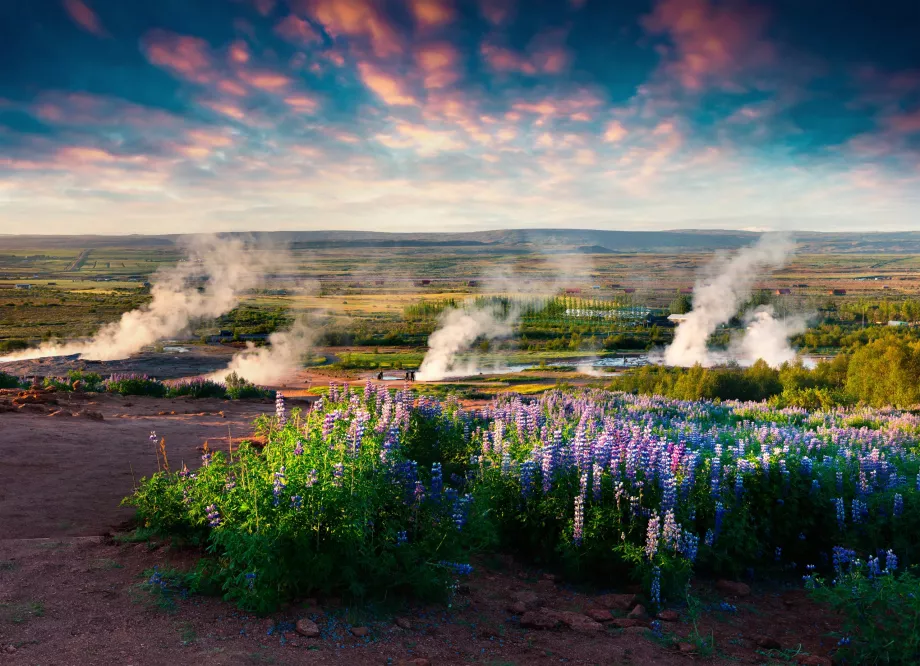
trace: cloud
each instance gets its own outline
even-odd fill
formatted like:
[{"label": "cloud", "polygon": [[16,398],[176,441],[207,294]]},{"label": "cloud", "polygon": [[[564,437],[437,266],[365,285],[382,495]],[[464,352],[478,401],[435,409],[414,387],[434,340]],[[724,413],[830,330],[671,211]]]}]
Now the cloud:
[{"label": "cloud", "polygon": [[455,16],[454,8],[448,0],[409,0],[409,4],[417,25],[423,29],[430,29],[443,27],[451,22]]},{"label": "cloud", "polygon": [[398,34],[378,4],[369,0],[303,0],[302,4],[308,8],[329,34],[336,38],[341,36],[366,41],[370,44],[373,54],[381,59],[402,53],[404,49]]},{"label": "cloud", "polygon": [[84,30],[98,37],[107,37],[109,36],[95,12],[86,4],[80,0],[63,0],[63,4],[64,8],[72,20],[80,27]]},{"label": "cloud", "polygon": [[621,141],[627,134],[627,132],[622,123],[616,120],[612,120],[606,127],[603,137],[605,141],[613,143]]},{"label": "cloud", "polygon": [[774,62],[776,54],[774,45],[765,38],[767,17],[763,9],[757,6],[744,4],[725,5],[705,0],[658,0],[651,14],[641,18],[641,24],[651,34],[668,36],[672,45],[665,50],[663,70],[687,89],[697,91],[711,85],[719,87],[738,87],[744,85],[742,73]]},{"label": "cloud", "polygon": [[456,82],[459,77],[457,67],[460,57],[459,53],[454,46],[446,42],[440,42],[419,47],[415,52],[415,57],[419,67],[422,71],[424,76],[424,84],[427,89],[443,88]]},{"label": "cloud", "polygon": [[292,13],[277,23],[275,27],[275,32],[284,39],[299,46],[308,46],[312,44],[322,44],[322,37],[309,22],[296,16]]},{"label": "cloud", "polygon": [[363,62],[358,64],[359,75],[364,84],[386,104],[392,106],[412,106],[417,104],[415,97],[406,90],[406,82],[388,73],[368,62]]},{"label": "cloud", "polygon": [[490,23],[496,26],[506,25],[513,18],[515,11],[516,0],[479,0],[479,6],[482,16]]},{"label": "cloud", "polygon": [[214,65],[209,45],[204,39],[182,35],[159,29],[154,29],[145,35],[141,43],[142,50],[150,63],[167,70],[186,80],[198,83],[208,83],[214,79],[213,69]]},{"label": "cloud", "polygon": [[571,55],[565,47],[566,30],[552,30],[536,36],[529,44],[526,52],[521,53],[488,41],[480,45],[480,54],[485,62],[496,72],[523,74],[533,76],[539,74],[559,74],[567,69],[571,60]]}]

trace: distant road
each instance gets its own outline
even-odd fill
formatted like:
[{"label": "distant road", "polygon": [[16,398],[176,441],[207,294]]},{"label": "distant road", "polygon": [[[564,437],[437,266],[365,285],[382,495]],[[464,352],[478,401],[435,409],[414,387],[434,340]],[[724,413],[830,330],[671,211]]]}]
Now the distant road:
[{"label": "distant road", "polygon": [[80,253],[72,263],[67,267],[66,272],[72,272],[80,270],[87,259],[92,249],[83,249]]}]

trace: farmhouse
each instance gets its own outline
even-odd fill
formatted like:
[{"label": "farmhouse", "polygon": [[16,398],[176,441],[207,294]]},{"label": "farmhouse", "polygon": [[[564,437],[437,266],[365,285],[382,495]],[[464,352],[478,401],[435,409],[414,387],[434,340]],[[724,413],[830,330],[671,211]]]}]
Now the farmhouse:
[{"label": "farmhouse", "polygon": [[675,325],[677,325],[687,320],[688,316],[687,314],[671,314],[666,318]]},{"label": "farmhouse", "polygon": [[844,289],[833,289],[828,292],[829,295],[840,296],[847,295],[847,291]]},{"label": "farmhouse", "polygon": [[774,291],[775,295],[790,295],[791,293],[791,289],[787,288],[779,288]]},{"label": "farmhouse", "polygon": [[14,285],[16,289],[27,290],[31,289],[32,285],[28,283],[22,283]]}]

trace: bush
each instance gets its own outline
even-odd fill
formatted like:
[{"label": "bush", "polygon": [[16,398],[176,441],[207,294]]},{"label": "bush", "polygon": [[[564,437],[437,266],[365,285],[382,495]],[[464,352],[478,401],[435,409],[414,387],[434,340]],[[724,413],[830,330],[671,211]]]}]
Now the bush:
[{"label": "bush", "polygon": [[920,578],[908,571],[897,572],[897,557],[890,551],[865,560],[857,559],[854,551],[836,547],[834,554],[835,576],[831,583],[813,574],[805,575],[806,586],[815,600],[826,604],[843,617],[843,630],[838,634],[839,640],[835,661],[842,663],[865,664],[896,664],[903,665],[920,663],[920,634],[917,630],[917,623],[920,616]]},{"label": "bush", "polygon": [[[336,410],[311,412],[305,419],[296,411],[286,419],[261,420],[257,425],[270,439],[260,452],[245,442],[229,461],[222,453],[205,456],[204,464],[195,475],[186,470],[160,473],[142,481],[137,492],[125,502],[135,506],[145,525],[167,534],[179,534],[195,543],[206,543],[222,564],[212,574],[230,598],[244,608],[262,612],[273,609],[283,599],[317,593],[343,595],[357,599],[406,595],[424,598],[444,598],[448,582],[466,567],[449,563],[464,557],[476,539],[479,512],[470,499],[441,481],[436,468],[430,472],[403,457],[399,442],[404,439],[435,457],[438,441],[420,442],[404,422],[391,421],[393,409],[375,410],[376,395],[369,397],[352,421],[342,418],[349,401],[336,404]],[[444,433],[458,428],[448,415],[436,419]]]},{"label": "bush", "polygon": [[13,375],[0,371],[0,389],[19,388],[21,385],[20,379]]},{"label": "bush", "polygon": [[72,370],[68,372],[67,379],[70,384],[71,388],[75,382],[80,381],[82,386],[82,390],[90,392],[100,392],[104,390],[104,382],[100,374],[76,370]]},{"label": "bush", "polygon": [[29,345],[27,341],[19,339],[10,339],[6,340],[0,341],[0,352],[5,353],[20,351],[29,348]]},{"label": "bush", "polygon": [[222,384],[211,380],[199,378],[188,379],[168,384],[167,389],[166,396],[172,398],[185,396],[195,398],[227,398],[227,388]]},{"label": "bush", "polygon": [[275,392],[271,390],[261,388],[239,376],[236,372],[232,372],[224,378],[226,392],[226,396],[231,399],[244,399],[275,398]]},{"label": "bush", "polygon": [[167,395],[167,389],[166,385],[159,381],[144,375],[137,375],[133,374],[121,375],[115,374],[105,381],[103,386],[106,392],[119,394],[124,396],[131,395],[140,396],[163,397]]}]

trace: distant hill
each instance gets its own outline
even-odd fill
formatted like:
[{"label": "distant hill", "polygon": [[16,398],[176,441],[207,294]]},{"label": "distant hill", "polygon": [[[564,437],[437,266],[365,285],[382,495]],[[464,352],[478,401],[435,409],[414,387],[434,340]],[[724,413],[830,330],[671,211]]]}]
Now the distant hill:
[{"label": "distant hill", "polygon": [[[514,229],[460,233],[396,233],[361,231],[292,231],[221,234],[269,239],[298,248],[453,248],[467,252],[505,252],[520,254],[528,252],[612,253],[696,253],[735,249],[753,243],[761,234],[747,231],[715,230],[635,231],[575,229]],[[830,233],[804,232],[795,235],[799,252],[805,254],[920,254],[920,232],[864,233]],[[98,248],[107,247],[168,248],[176,245],[181,235],[148,236],[138,235],[114,236],[89,236],[0,235],[0,251],[42,248]]]}]

